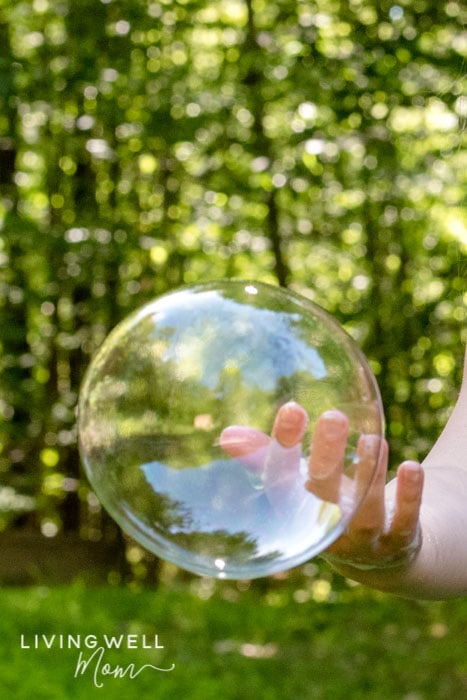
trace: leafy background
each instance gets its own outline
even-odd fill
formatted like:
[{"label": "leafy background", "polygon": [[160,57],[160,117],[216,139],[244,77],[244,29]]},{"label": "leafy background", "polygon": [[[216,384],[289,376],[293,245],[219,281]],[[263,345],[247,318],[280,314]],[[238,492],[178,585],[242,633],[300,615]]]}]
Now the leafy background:
[{"label": "leafy background", "polygon": [[[216,0],[1,0],[0,9],[0,531],[4,583],[47,583],[89,573],[92,552],[107,585],[178,587],[195,585],[190,578],[153,559],[122,535],[104,513],[83,476],[76,448],[75,408],[81,379],[94,351],[117,322],[148,299],[182,284],[226,277],[250,278],[290,287],[322,305],[347,327],[369,358],[382,391],[394,467],[403,458],[423,458],[444,425],[459,388],[465,340],[467,220],[465,209],[466,160],[465,149],[465,17],[459,1],[400,0],[399,4],[369,0]],[[324,585],[326,606],[335,593],[381,617],[406,614],[411,605],[371,595],[363,606],[361,590],[337,579],[319,563],[310,571],[296,571],[278,580],[252,584],[267,609],[266,589],[278,586],[285,596]],[[458,618],[452,638],[462,629],[462,603],[445,608]],[[333,622],[348,635],[345,615],[339,607]],[[422,684],[407,698],[432,697]],[[452,686],[436,686],[439,697],[452,697]],[[465,668],[455,675],[465,692]],[[452,630],[444,619],[435,635]],[[416,617],[414,630],[430,629]],[[363,692],[352,697],[384,697]]]}]

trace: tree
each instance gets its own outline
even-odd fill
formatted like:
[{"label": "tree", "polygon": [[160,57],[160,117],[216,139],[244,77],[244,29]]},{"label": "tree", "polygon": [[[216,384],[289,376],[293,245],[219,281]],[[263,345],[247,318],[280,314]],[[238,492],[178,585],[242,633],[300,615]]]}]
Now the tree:
[{"label": "tree", "polygon": [[[65,528],[79,529],[85,537],[98,537],[101,525],[77,460],[75,410],[80,382],[90,357],[116,322],[150,298],[182,284],[223,277],[253,278],[289,286],[319,302],[348,328],[369,356],[383,393],[394,460],[423,455],[442,427],[459,385],[465,299],[466,218],[462,205],[465,178],[462,17],[460,3],[343,1],[240,0],[164,2],[41,0],[6,1],[0,26],[0,184],[1,444],[0,465],[5,484],[38,500],[33,519],[51,532]],[[0,522],[4,528],[13,516],[9,511]]]}]

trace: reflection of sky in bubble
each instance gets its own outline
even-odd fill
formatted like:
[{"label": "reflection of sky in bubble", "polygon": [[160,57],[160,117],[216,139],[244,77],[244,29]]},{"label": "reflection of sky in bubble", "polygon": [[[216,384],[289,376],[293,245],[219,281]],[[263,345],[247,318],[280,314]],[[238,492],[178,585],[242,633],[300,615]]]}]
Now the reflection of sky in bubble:
[{"label": "reflection of sky in bubble", "polygon": [[[343,518],[339,506],[322,502],[305,488],[308,471],[306,457],[317,416],[330,407],[339,407],[349,415],[351,437],[345,457],[346,474],[351,478],[354,467],[353,452],[358,436],[376,422],[377,396],[362,359],[336,323],[323,312],[285,290],[238,281],[222,282],[185,289],[155,300],[127,318],[110,335],[94,359],[80,397],[79,425],[80,447],[87,473],[104,505],[124,529],[150,551],[196,573],[237,578],[249,578],[276,572],[302,562],[339,534]],[[303,445],[284,455],[273,439],[267,452],[262,440],[258,455],[249,452],[249,434],[270,435],[278,406],[289,400],[300,401],[311,419]],[[246,452],[224,451],[220,437],[227,426],[247,427]],[[346,506],[350,514],[354,506],[353,500]]]},{"label": "reflection of sky in bubble", "polygon": [[[222,533],[226,536],[234,536],[246,532],[255,544],[257,556],[266,556],[273,552],[294,556],[301,551],[304,541],[319,540],[335,525],[340,516],[338,505],[326,503],[304,489],[304,477],[302,473],[283,495],[284,506],[277,510],[269,501],[264,482],[260,490],[256,487],[251,476],[237,460],[225,459],[214,461],[202,468],[175,470],[155,461],[141,465],[141,469],[149,485],[155,493],[169,499],[178,515],[168,527],[168,536],[175,539],[179,533]],[[302,468],[307,472],[307,466],[303,463]]]},{"label": "reflection of sky in bubble", "polygon": [[180,379],[195,379],[212,389],[216,386],[222,373],[241,371],[243,381],[250,385],[256,385],[267,391],[274,389],[279,379],[303,371],[318,379],[326,377],[327,369],[318,351],[308,345],[300,336],[298,325],[301,319],[300,315],[260,308],[222,297],[218,292],[213,290],[197,294],[195,299],[189,291],[181,292],[159,304],[152,317],[156,334],[167,331],[166,344],[160,359],[167,361],[174,360],[177,365],[177,374]]}]

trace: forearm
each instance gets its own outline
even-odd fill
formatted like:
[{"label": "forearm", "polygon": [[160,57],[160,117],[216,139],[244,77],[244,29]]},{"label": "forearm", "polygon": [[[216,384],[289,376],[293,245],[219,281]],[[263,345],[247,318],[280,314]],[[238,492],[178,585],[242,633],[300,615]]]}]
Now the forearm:
[{"label": "forearm", "polygon": [[461,466],[432,466],[428,463],[425,468],[425,478],[426,488],[423,499],[421,514],[421,524],[423,536],[423,544],[419,555],[408,578],[415,583],[415,596],[419,587],[419,597],[442,598],[467,594],[467,471]]}]

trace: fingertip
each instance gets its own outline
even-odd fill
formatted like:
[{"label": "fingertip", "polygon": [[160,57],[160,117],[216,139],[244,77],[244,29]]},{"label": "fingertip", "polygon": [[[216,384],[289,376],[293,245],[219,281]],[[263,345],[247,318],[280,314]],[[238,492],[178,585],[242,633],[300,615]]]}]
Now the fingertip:
[{"label": "fingertip", "polygon": [[299,443],[302,439],[308,423],[308,415],[305,409],[299,404],[294,401],[289,401],[281,406],[277,414],[272,432],[273,436],[282,446],[287,448],[292,447]]},{"label": "fingertip", "polygon": [[357,446],[358,463],[365,463],[368,467],[375,468],[380,472],[386,473],[388,458],[388,445],[385,439],[378,435],[367,434],[359,436]]},{"label": "fingertip", "polygon": [[373,434],[369,434],[365,433],[360,435],[358,441],[358,446],[359,450],[365,453],[370,452],[374,452],[380,448],[382,443],[382,439],[379,435]]},{"label": "fingertip", "polygon": [[219,442],[221,445],[230,443],[229,442],[239,429],[239,426],[231,425],[223,429],[219,437]]},{"label": "fingertip", "polygon": [[392,527],[394,533],[406,539],[412,540],[417,532],[421,504],[422,500],[423,482],[423,470],[421,464],[412,460],[407,460],[400,465],[397,471],[396,509],[393,520]]},{"label": "fingertip", "polygon": [[414,485],[422,484],[424,475],[423,469],[420,463],[414,460],[406,460],[399,466],[398,471],[398,478],[401,478],[410,483]]},{"label": "fingertip", "polygon": [[247,455],[269,444],[269,437],[260,431],[249,427],[232,425],[224,429],[221,433],[219,439],[219,445],[226,453],[232,457],[238,457]]},{"label": "fingertip", "polygon": [[235,457],[239,450],[239,445],[243,444],[239,439],[238,429],[237,426],[229,426],[220,433],[218,444],[221,448],[228,454]]},{"label": "fingertip", "polygon": [[322,430],[327,438],[332,439],[345,435],[346,437],[349,429],[349,420],[347,415],[337,409],[329,409],[321,414],[318,419],[317,426],[320,430]]},{"label": "fingertip", "polygon": [[283,415],[294,419],[300,421],[306,425],[308,421],[308,416],[307,412],[303,406],[295,401],[291,400],[282,405],[279,410],[279,413]]},{"label": "fingertip", "polygon": [[348,425],[349,421],[348,416],[343,412],[338,409],[328,409],[322,413],[320,418],[327,422],[331,422],[338,423],[341,425]]}]

